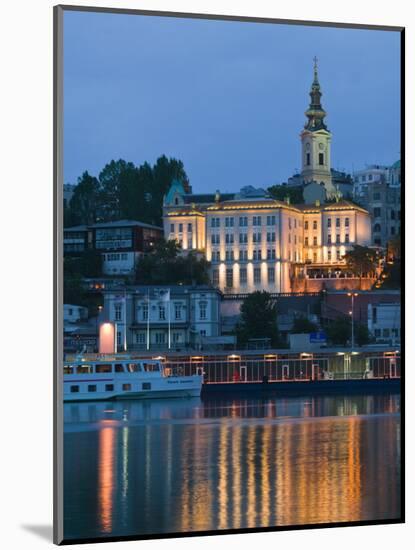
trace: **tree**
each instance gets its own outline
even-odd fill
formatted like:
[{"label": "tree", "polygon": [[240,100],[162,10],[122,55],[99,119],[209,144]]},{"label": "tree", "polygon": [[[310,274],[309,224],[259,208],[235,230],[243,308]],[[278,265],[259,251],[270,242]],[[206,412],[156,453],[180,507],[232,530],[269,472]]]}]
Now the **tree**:
[{"label": "tree", "polygon": [[186,254],[182,254],[181,248],[177,241],[169,240],[170,241],[161,240],[156,243],[154,251],[148,254],[138,261],[136,268],[136,282],[139,284],[209,284],[209,273],[208,275],[209,264],[204,257],[199,257],[195,252],[190,252]]},{"label": "tree", "polygon": [[359,277],[359,288],[361,288],[363,274],[374,274],[377,266],[377,254],[376,250],[363,246],[357,245],[353,245],[353,249],[347,252],[344,257],[348,269],[355,275]]},{"label": "tree", "polygon": [[302,186],[295,186],[291,187],[284,185],[274,185],[268,188],[268,192],[270,193],[271,197],[277,200],[284,201],[287,197],[290,199],[290,203],[295,204],[300,204],[304,203],[303,190]]},{"label": "tree", "polygon": [[106,221],[116,220],[122,218],[121,194],[128,182],[131,187],[131,179],[135,178],[137,169],[133,163],[124,161],[122,158],[117,161],[113,160],[103,168],[99,175],[101,201],[103,206],[103,216]]},{"label": "tree", "polygon": [[319,329],[318,328],[317,324],[309,320],[308,318],[304,317],[298,317],[294,319],[294,320],[292,332],[295,333],[310,333],[315,332]]},{"label": "tree", "polygon": [[360,323],[355,324],[354,328],[355,338],[356,342],[358,346],[363,346],[369,343],[370,341],[370,336],[369,331],[367,325]]},{"label": "tree", "polygon": [[347,342],[351,337],[351,319],[348,317],[339,317],[332,321],[327,327],[326,331],[328,340],[333,344],[336,345],[346,346]]},{"label": "tree", "polygon": [[79,179],[78,177],[78,183],[74,190],[74,192],[70,202],[70,212],[66,212],[66,221],[72,225],[89,224],[94,224],[97,220],[101,204],[100,187],[98,180],[85,171]]},{"label": "tree", "polygon": [[401,240],[400,236],[396,236],[388,241],[387,246],[387,257],[388,261],[391,261],[400,260],[401,256]]},{"label": "tree", "polygon": [[269,338],[273,346],[278,345],[277,310],[277,306],[275,301],[267,291],[255,291],[247,296],[243,302],[240,309],[241,315],[239,324],[237,328],[238,343],[245,343],[251,338]]}]

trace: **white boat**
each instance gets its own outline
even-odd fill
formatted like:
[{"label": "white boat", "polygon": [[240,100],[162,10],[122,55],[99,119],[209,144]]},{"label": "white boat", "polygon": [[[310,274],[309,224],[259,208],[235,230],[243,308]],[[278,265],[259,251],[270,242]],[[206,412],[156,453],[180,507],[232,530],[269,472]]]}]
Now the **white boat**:
[{"label": "white boat", "polygon": [[155,360],[124,358],[120,359],[112,357],[98,360],[88,360],[84,358],[78,358],[73,361],[64,361],[64,402],[136,398],[187,397],[195,397],[200,396],[203,378],[203,372],[193,375],[185,376],[166,367],[159,361]]}]

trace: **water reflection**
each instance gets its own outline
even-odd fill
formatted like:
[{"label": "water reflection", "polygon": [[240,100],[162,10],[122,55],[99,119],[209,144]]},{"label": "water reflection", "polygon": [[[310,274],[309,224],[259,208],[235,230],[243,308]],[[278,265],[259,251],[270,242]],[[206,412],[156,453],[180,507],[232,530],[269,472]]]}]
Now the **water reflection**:
[{"label": "water reflection", "polygon": [[195,531],[220,529],[395,518],[400,516],[400,466],[399,395],[341,396],[275,399],[179,400],[65,405],[65,538]]}]

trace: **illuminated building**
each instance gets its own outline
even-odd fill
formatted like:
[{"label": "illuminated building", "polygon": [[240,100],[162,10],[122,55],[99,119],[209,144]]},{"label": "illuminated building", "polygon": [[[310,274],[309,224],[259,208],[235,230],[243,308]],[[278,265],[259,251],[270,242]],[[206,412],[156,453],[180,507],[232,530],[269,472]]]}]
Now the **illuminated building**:
[{"label": "illuminated building", "polygon": [[[304,196],[312,200],[315,187],[318,192],[311,204],[292,204],[288,201],[273,200],[265,191],[247,187],[236,193],[223,195],[218,191],[214,194],[195,195],[188,192],[180,182],[175,180],[164,198],[163,213],[165,238],[178,240],[184,251],[192,251],[204,254],[211,265],[210,271],[212,284],[227,293],[241,294],[259,290],[266,290],[273,293],[281,293],[307,290],[307,278],[318,273],[321,288],[323,279],[342,276],[342,283],[347,277],[343,256],[354,244],[371,245],[371,227],[370,216],[366,210],[350,201],[342,200],[340,191],[333,185],[330,158],[331,135],[324,122],[325,112],[321,104],[321,92],[315,62],[310,105],[306,113],[307,121],[301,134],[302,162],[301,183],[304,187]],[[322,197],[333,202],[322,202]]]}]

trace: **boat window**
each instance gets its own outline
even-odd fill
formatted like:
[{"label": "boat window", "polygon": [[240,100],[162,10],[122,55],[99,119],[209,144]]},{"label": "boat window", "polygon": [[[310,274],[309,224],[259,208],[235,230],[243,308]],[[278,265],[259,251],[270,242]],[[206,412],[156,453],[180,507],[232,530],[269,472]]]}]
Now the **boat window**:
[{"label": "boat window", "polygon": [[88,392],[96,392],[97,386],[95,385],[88,385]]},{"label": "boat window", "polygon": [[124,368],[122,364],[115,364],[115,372],[118,373],[122,373],[124,372]]},{"label": "boat window", "polygon": [[151,390],[151,383],[145,382],[143,383],[142,384],[142,389],[145,390]]},{"label": "boat window", "polygon": [[112,371],[112,365],[110,364],[99,364],[95,365],[95,372],[98,373],[111,373]]},{"label": "boat window", "polygon": [[131,364],[127,364],[127,372],[133,373],[134,372],[138,372],[140,370],[138,365],[134,363],[129,363]]},{"label": "boat window", "polygon": [[73,393],[78,393],[79,391],[79,385],[72,385],[70,389],[70,392]]},{"label": "boat window", "polygon": [[64,374],[68,375],[69,374],[73,374],[74,370],[72,366],[64,366]]},{"label": "boat window", "polygon": [[122,390],[125,391],[130,391],[131,389],[131,384],[126,383],[128,384],[123,384],[122,386]]},{"label": "boat window", "polygon": [[92,373],[92,365],[79,365],[81,366],[77,366],[76,371],[77,374]]},{"label": "boat window", "polygon": [[114,385],[112,384],[106,384],[105,387],[105,391],[110,391],[108,392],[114,391]]},{"label": "boat window", "polygon": [[157,363],[143,363],[144,370],[147,372],[159,372],[159,364]]}]

